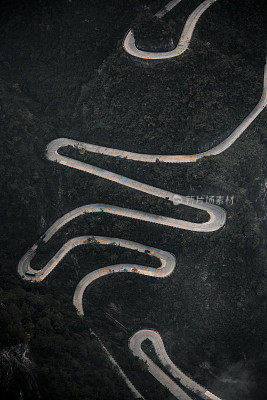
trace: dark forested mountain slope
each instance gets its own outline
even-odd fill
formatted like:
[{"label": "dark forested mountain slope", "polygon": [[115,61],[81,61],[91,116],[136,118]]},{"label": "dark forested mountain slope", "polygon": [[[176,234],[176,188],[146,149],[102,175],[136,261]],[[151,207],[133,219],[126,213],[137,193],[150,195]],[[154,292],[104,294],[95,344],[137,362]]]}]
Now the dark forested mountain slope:
[{"label": "dark forested mountain slope", "polygon": [[[221,196],[228,214],[226,226],[222,230],[206,235],[158,226],[114,216],[97,215],[81,217],[62,230],[37,256],[35,265],[41,267],[68,238],[88,234],[119,237],[147,244],[174,253],[179,263],[171,278],[160,280],[124,274],[98,281],[85,294],[85,318],[79,319],[72,306],[72,296],[77,283],[88,271],[113,263],[128,262],[158,265],[150,257],[117,248],[92,246],[78,248],[65,258],[55,272],[43,283],[34,285],[22,281],[17,274],[17,264],[21,256],[57,218],[73,208],[96,201],[196,221],[204,220],[202,214],[103,180],[47,161],[43,155],[48,141],[62,136],[131,151],[164,154],[189,153],[208,148],[225,138],[253,108],[261,96],[264,61],[263,1],[219,0],[200,19],[189,50],[177,59],[147,67],[130,59],[121,47],[121,41],[137,15],[146,9],[142,0],[62,1],[5,1],[1,23],[0,76],[1,105],[1,227],[0,351],[8,351],[14,346],[26,344],[41,399],[131,399],[132,395],[108,363],[95,338],[90,336],[89,329],[94,328],[144,397],[159,400],[167,398],[167,394],[133,357],[128,348],[128,339],[138,328],[156,328],[163,338],[170,356],[183,370],[227,400],[252,399],[262,400],[266,398],[263,345],[264,315],[263,266],[263,163],[264,115],[260,116],[227,152],[189,165],[146,164],[75,152],[76,158],[135,179],[188,196]],[[191,0],[183,11],[182,3],[163,19],[168,23],[172,19],[178,32],[196,2]],[[121,330],[106,313],[121,321],[129,331]],[[32,398],[33,384],[23,389],[25,398]],[[2,390],[7,399],[13,398],[7,384]],[[150,11],[155,12],[160,3],[152,1]]]}]

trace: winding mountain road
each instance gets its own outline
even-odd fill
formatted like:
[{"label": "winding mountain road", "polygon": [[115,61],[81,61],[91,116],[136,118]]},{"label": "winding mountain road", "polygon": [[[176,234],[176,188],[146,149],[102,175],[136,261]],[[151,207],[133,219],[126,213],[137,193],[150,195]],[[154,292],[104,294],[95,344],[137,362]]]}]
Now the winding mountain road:
[{"label": "winding mountain road", "polygon": [[[176,57],[180,55],[188,49],[195,27],[197,22],[200,17],[211,5],[218,0],[207,0],[202,3],[191,13],[186,22],[184,27],[180,38],[176,48],[171,51],[167,52],[148,52],[140,50],[136,47],[133,32],[130,30],[127,34],[124,40],[123,46],[126,51],[131,55],[135,57],[143,59],[156,60],[162,60],[171,58]],[[163,16],[175,6],[179,4],[181,0],[173,1],[167,4],[163,9],[156,14],[159,18]]]},{"label": "winding mountain road", "polygon": [[152,361],[143,351],[141,346],[142,346],[143,341],[148,339],[152,344],[158,358],[161,363],[175,379],[176,379],[185,387],[204,399],[219,400],[219,398],[187,376],[172,362],[166,352],[161,336],[155,330],[140,330],[131,337],[129,342],[129,346],[135,356],[136,356],[143,360],[147,365],[148,371],[163,385],[169,389],[169,390],[176,398],[186,400],[192,399]]},{"label": "winding mountain road", "polygon": [[[49,143],[46,149],[46,155],[47,159],[75,169],[89,173],[151,195],[179,203],[203,211],[207,213],[208,221],[203,223],[196,223],[105,204],[90,204],[74,209],[60,218],[42,235],[41,240],[46,243],[51,239],[54,234],[70,221],[84,214],[102,212],[166,226],[199,232],[210,232],[218,230],[226,223],[226,211],[220,207],[194,200],[189,204],[186,197],[152,186],[137,181],[86,163],[58,154],[59,149],[68,146],[84,150],[88,152],[146,162],[182,163],[195,162],[201,158],[222,153],[232,145],[261,112],[266,105],[267,75],[267,69],[265,65],[263,90],[262,97],[251,112],[227,138],[216,146],[202,153],[190,155],[155,155],[136,153],[94,145],[66,138],[58,138]],[[83,236],[73,238],[63,245],[47,264],[41,270],[36,270],[31,267],[31,262],[38,249],[38,243],[34,244],[20,260],[18,266],[18,272],[23,279],[33,282],[39,282],[46,278],[67,254],[75,247],[92,243],[120,246],[125,248],[147,253],[159,259],[161,266],[157,268],[133,264],[118,264],[105,267],[89,273],[79,282],[74,294],[73,303],[79,315],[83,317],[83,295],[85,290],[92,282],[101,277],[116,273],[128,272],[155,277],[162,278],[169,276],[174,270],[176,263],[176,258],[171,253],[155,248],[123,239],[95,236]],[[219,400],[219,398],[185,375],[172,363],[165,350],[164,345],[159,333],[149,330],[140,330],[130,338],[129,346],[133,354],[146,362],[150,373],[177,398],[183,400],[190,400],[189,396],[142,351],[142,342],[147,339],[151,341],[158,357],[163,366],[167,367],[169,373],[184,386],[204,399]],[[188,49],[196,23],[205,10],[217,0],[207,0],[194,10],[187,20],[177,47],[169,52],[155,53],[140,51],[135,45],[134,35],[130,30],[124,39],[123,46],[126,52],[131,56],[148,60],[167,59],[178,56]],[[182,0],[173,0],[155,15],[161,17]],[[143,398],[140,394],[126,376],[125,381],[136,398]]]}]

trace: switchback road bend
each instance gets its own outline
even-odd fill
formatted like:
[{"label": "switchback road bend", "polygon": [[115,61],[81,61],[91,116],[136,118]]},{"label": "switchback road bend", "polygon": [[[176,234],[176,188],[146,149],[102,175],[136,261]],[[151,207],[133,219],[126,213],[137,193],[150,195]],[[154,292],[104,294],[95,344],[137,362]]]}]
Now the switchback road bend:
[{"label": "switchback road bend", "polygon": [[[215,231],[223,227],[226,221],[226,213],[224,209],[215,205],[193,201],[188,206],[187,197],[149,185],[59,154],[58,150],[63,147],[70,146],[89,152],[116,157],[121,157],[131,160],[154,163],[159,160],[163,163],[192,163],[204,157],[220,154],[229,148],[240,136],[262,111],[266,105],[267,69],[265,65],[262,97],[249,114],[227,138],[216,146],[202,153],[189,155],[164,155],[136,153],[81,142],[67,138],[58,138],[49,143],[46,149],[46,156],[48,160],[82,171],[86,172],[151,195],[172,201],[179,198],[179,204],[205,211],[210,219],[204,223],[195,223],[106,204],[90,204],[74,209],[57,220],[42,236],[43,242],[48,242],[56,232],[73,219],[85,214],[102,212],[139,220],[152,224],[156,224],[198,232],[210,232]],[[133,264],[122,264],[110,265],[87,274],[78,284],[73,297],[73,303],[79,315],[83,317],[83,294],[88,285],[97,279],[111,274],[124,272],[160,278],[164,278],[171,275],[176,265],[174,254],[142,244],[117,238],[94,236],[84,236],[73,238],[63,245],[47,264],[41,270],[36,270],[31,267],[31,262],[38,249],[38,244],[34,244],[21,259],[18,265],[18,272],[23,279],[32,282],[39,282],[45,279],[68,253],[75,247],[88,244],[92,241],[100,245],[114,245],[152,255],[160,261],[161,266],[157,268]],[[146,362],[148,371],[178,399],[187,400],[191,398],[178,386],[177,381],[189,391],[199,395],[202,399],[221,400],[216,396],[184,374],[170,359],[165,349],[162,338],[158,332],[144,329],[137,332],[129,339],[129,348],[135,356]],[[136,46],[133,32],[129,31],[126,35],[123,42],[123,48],[130,56],[147,60],[166,60],[180,55],[188,49],[196,25],[201,15],[217,0],[206,0],[197,7],[187,19],[177,46],[174,50],[167,52],[154,53],[139,50]],[[148,339],[152,344],[160,363],[167,368],[169,373],[176,382],[156,365],[142,350],[142,342]],[[119,367],[119,373],[136,398],[144,398],[126,376]],[[160,18],[182,1],[182,0],[173,0],[155,15]],[[100,345],[106,351],[111,362],[116,365],[115,361],[103,344]]]}]

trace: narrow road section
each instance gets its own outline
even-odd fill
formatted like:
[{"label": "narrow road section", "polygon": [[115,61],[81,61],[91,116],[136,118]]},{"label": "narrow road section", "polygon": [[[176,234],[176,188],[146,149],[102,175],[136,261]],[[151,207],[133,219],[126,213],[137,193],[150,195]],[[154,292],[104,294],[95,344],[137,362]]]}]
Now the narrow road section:
[{"label": "narrow road section", "polygon": [[152,343],[157,356],[162,365],[168,370],[169,374],[179,381],[179,383],[205,400],[220,400],[219,398],[187,376],[173,363],[166,352],[162,339],[158,332],[151,330],[139,330],[129,339],[129,347],[135,356],[136,356],[143,360],[146,364],[149,372],[178,399],[188,400],[192,399],[165,373],[143,352],[142,347],[143,341],[148,340]]}]

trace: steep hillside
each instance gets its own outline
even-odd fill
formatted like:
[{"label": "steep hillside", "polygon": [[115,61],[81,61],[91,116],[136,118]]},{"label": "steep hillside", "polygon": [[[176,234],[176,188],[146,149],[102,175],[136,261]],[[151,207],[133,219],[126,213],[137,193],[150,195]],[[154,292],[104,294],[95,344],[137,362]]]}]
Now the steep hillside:
[{"label": "steep hillside", "polygon": [[[209,234],[194,233],[103,214],[80,217],[56,234],[52,242],[44,246],[35,258],[35,265],[40,268],[68,238],[89,234],[125,238],[169,251],[177,257],[178,263],[172,276],[163,280],[126,274],[100,280],[87,290],[84,303],[85,318],[79,319],[72,305],[72,296],[78,281],[89,271],[109,264],[129,262],[158,266],[157,261],[149,256],[109,246],[101,247],[94,245],[75,249],[43,283],[36,285],[24,282],[17,276],[17,264],[20,258],[55,220],[70,210],[85,204],[100,202],[195,221],[204,221],[205,214],[155,198],[102,179],[49,162],[44,157],[45,145],[57,137],[66,137],[115,148],[153,154],[188,154],[209,148],[226,137],[254,107],[261,95],[265,57],[263,0],[219,0],[201,18],[188,51],[178,59],[149,65],[136,62],[123,51],[121,41],[137,15],[144,12],[146,3],[140,0],[56,1],[47,0],[36,2],[6,2],[2,18],[0,59],[2,196],[1,201],[1,252],[0,351],[25,342],[28,346],[41,399],[131,399],[132,395],[108,362],[97,341],[88,331],[93,328],[146,399],[162,400],[170,396],[132,355],[127,347],[130,335],[140,328],[155,328],[161,333],[170,356],[180,368],[227,400],[265,399],[267,391],[265,380],[263,345],[264,320],[263,255],[264,170],[263,163],[264,114],[260,115],[233,146],[221,155],[204,159],[192,165],[149,164],[89,154],[65,148],[62,152],[84,161],[161,188],[210,201],[220,201],[227,212],[227,223],[223,229]],[[183,9],[182,3],[163,18],[166,23],[173,20],[178,33],[189,13],[202,1],[191,0]],[[2,387],[3,397],[12,398],[8,388]],[[156,10],[160,2],[151,2],[150,12]],[[25,389],[25,399],[33,395]],[[114,319],[122,323],[126,328],[120,328]]]}]

